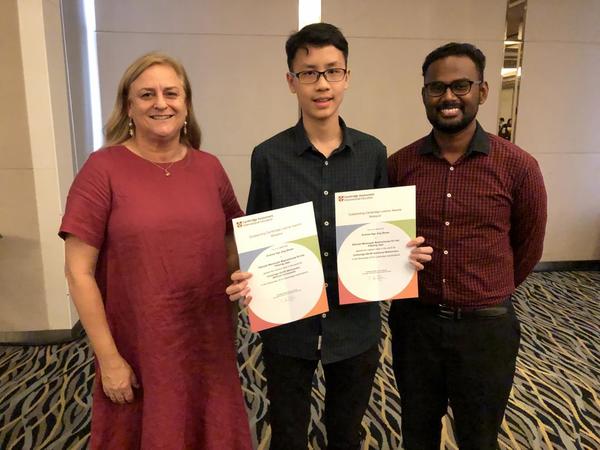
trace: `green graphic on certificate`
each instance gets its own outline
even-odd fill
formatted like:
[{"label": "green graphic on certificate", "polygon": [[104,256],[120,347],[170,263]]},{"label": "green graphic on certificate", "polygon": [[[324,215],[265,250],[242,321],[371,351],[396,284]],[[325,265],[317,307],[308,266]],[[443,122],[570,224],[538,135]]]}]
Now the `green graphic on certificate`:
[{"label": "green graphic on certificate", "polygon": [[252,331],[259,331],[288,323],[328,311],[328,307],[312,202],[302,204],[239,218],[233,220],[234,232],[239,255],[241,270],[253,273],[249,283],[253,298],[248,311]]},{"label": "green graphic on certificate", "polygon": [[415,217],[416,209],[415,186],[336,193],[336,231],[339,293],[340,291],[340,304],[356,303],[404,298],[413,298],[418,296],[418,287],[416,271],[409,262],[410,249],[405,245],[416,236],[416,224]]}]

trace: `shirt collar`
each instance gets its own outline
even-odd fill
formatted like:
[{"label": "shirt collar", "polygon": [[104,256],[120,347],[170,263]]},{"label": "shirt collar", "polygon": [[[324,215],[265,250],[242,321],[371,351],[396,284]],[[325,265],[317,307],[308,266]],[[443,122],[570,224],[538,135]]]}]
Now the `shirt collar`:
[{"label": "shirt collar", "polygon": [[[302,118],[301,118],[294,127],[295,139],[294,152],[299,156],[309,149],[314,149],[307,135],[303,125]],[[339,148],[335,150],[335,152],[343,150],[347,148],[351,150],[354,144],[348,129],[345,123],[341,117],[339,117],[339,123],[342,130],[342,142]]]},{"label": "shirt collar", "polygon": [[[476,122],[476,130],[469,144],[465,155],[469,155],[474,152],[478,152],[486,155],[489,154],[490,148],[490,142],[489,137],[478,122]],[[440,149],[438,144],[434,137],[433,130],[426,138],[422,146],[419,151],[420,155],[429,154],[433,154],[437,156],[441,155]]]}]

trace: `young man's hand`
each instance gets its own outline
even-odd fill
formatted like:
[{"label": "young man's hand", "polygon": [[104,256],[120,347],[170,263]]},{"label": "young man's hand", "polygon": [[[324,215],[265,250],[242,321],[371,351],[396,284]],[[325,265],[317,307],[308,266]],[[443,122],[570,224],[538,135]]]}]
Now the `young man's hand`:
[{"label": "young man's hand", "polygon": [[425,242],[425,238],[420,236],[408,242],[407,247],[413,247],[411,252],[409,258],[410,263],[414,266],[417,271],[424,269],[423,263],[429,262],[432,258],[433,248],[429,246],[422,246]]},{"label": "young man's hand", "polygon": [[247,280],[252,277],[252,274],[248,272],[242,272],[239,269],[231,274],[232,284],[226,288],[226,292],[231,302],[239,301],[240,308],[247,306],[252,299],[250,292],[250,288]]}]

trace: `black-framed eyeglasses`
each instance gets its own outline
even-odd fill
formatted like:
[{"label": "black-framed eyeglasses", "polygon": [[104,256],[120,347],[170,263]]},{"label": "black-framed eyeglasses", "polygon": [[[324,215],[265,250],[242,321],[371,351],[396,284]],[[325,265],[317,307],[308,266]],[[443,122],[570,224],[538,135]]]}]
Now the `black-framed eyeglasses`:
[{"label": "black-framed eyeglasses", "polygon": [[435,81],[428,83],[424,85],[425,92],[431,97],[439,97],[445,94],[445,93],[449,87],[453,95],[460,96],[464,96],[470,92],[473,84],[481,84],[482,80],[474,81],[466,79],[462,79],[460,80],[456,80],[448,84],[440,81]]},{"label": "black-framed eyeglasses", "polygon": [[295,72],[287,72],[292,76],[298,79],[299,82],[303,84],[312,84],[317,82],[322,75],[328,82],[338,82],[343,80],[346,76],[347,70],[342,68],[329,68],[324,71],[310,70],[302,71],[294,73]]}]

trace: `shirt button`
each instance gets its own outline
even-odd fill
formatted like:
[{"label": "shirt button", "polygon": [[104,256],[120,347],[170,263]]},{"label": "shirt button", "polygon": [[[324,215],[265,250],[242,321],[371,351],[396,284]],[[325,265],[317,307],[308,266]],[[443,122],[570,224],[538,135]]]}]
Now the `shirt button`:
[{"label": "shirt button", "polygon": [[326,257],[330,255],[329,254],[326,250],[324,253],[323,251],[323,255]]},{"label": "shirt button", "polygon": [[446,250],[443,251],[444,255],[448,255],[449,252]]},{"label": "shirt button", "polygon": [[450,193],[448,193],[446,194],[448,198],[451,198],[452,196],[452,194]]},{"label": "shirt button", "polygon": [[329,221],[324,221],[324,225],[327,226],[329,226]]},{"label": "shirt button", "polygon": [[454,167],[452,165],[450,168],[450,171],[454,171]]},{"label": "shirt button", "polygon": [[446,226],[449,226],[450,224],[449,220],[448,222],[447,220],[445,223]]},{"label": "shirt button", "polygon": [[446,283],[446,279],[445,278],[441,280],[443,281],[441,282]]},{"label": "shirt button", "polygon": [[325,161],[324,164],[326,166],[328,166],[329,162],[328,164],[328,161]]},{"label": "shirt button", "polygon": [[326,189],[323,193],[326,197],[329,193]]},{"label": "shirt button", "polygon": [[326,312],[325,314],[324,312],[322,315],[322,318],[326,318],[327,316]]}]

